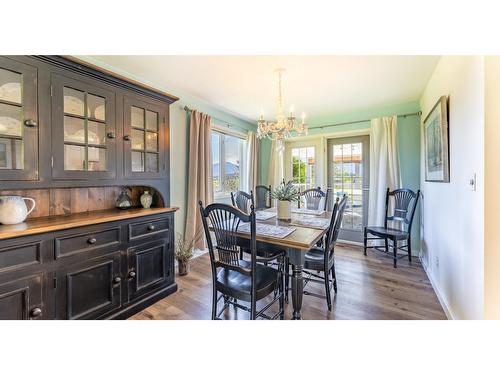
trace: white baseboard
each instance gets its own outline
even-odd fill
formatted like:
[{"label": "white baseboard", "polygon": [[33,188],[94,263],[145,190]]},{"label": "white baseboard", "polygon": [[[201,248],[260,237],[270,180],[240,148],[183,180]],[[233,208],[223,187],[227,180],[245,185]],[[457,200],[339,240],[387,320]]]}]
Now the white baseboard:
[{"label": "white baseboard", "polygon": [[446,303],[445,300],[442,295],[433,278],[427,268],[427,266],[419,253],[419,258],[423,268],[433,288],[446,316],[448,320],[456,320],[453,314]]}]

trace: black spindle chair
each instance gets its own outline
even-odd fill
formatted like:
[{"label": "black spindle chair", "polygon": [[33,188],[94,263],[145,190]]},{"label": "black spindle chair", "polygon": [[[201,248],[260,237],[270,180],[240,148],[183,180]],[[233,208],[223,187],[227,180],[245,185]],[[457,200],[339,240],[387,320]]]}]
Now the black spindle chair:
[{"label": "black spindle chair", "polygon": [[[389,254],[389,239],[392,243],[393,255],[393,267],[397,268],[398,250],[407,252],[409,261],[412,262],[411,245],[411,231],[413,220],[420,194],[420,190],[416,192],[409,189],[399,189],[392,191],[388,188],[386,194],[384,227],[370,226],[364,228],[364,255],[367,256],[367,250],[369,247]],[[383,239],[385,243],[384,247],[376,245],[374,246],[368,246],[368,241]],[[393,199],[393,211],[392,216],[389,216],[389,206],[391,196]],[[387,226],[389,221],[393,223],[399,223],[401,229]],[[406,241],[406,245],[398,246],[398,241]],[[368,237],[369,234],[373,237]],[[400,258],[404,256],[404,255],[398,257]]]},{"label": "black spindle chair", "polygon": [[[313,210],[326,210],[326,203],[327,205],[329,191],[323,192],[320,187],[316,188],[313,188],[305,190],[300,193],[300,198],[304,197],[304,205],[306,209]],[[300,199],[299,201],[299,209],[300,207]]]},{"label": "black spindle chair", "polygon": [[[252,190],[249,194],[243,191],[236,191],[235,193],[231,192],[231,196],[232,206],[236,207],[248,215],[251,206],[254,206],[254,199]],[[240,259],[243,259],[243,252],[250,253],[250,249],[241,246],[240,251]]]},{"label": "black spindle chair", "polygon": [[[325,295],[323,295],[304,290],[304,294],[321,298],[326,298],[327,302],[328,310],[332,310],[331,291],[332,287],[337,294],[337,282],[335,269],[334,252],[340,229],[347,201],[347,195],[344,195],[340,203],[338,197],[334,206],[329,227],[322,246],[313,248],[305,254],[304,274],[307,276],[304,282],[304,287],[310,282],[324,283],[325,289]],[[323,271],[323,276],[319,273]]]},{"label": "black spindle chair", "polygon": [[[252,320],[260,317],[268,319],[284,319],[284,288],[283,271],[284,257],[283,253],[261,260],[257,255],[256,226],[254,207],[252,206],[248,215],[236,208],[225,204],[210,204],[204,209],[201,200],[199,203],[202,220],[210,255],[212,274],[213,291],[212,308],[212,319],[219,319],[221,314],[231,305],[249,312]],[[239,259],[238,239],[237,234],[239,228],[246,223],[250,226],[249,248],[251,249],[251,260],[249,261]],[[273,297],[261,310],[257,311],[256,306],[257,301],[266,297],[272,293]],[[265,313],[275,302],[279,302],[279,309],[275,315],[270,316]],[[266,266],[259,262],[277,261],[279,265],[277,269]],[[225,307],[217,313],[217,304],[223,298]],[[210,233],[210,227],[214,233],[216,242],[214,247]],[[238,300],[249,302],[250,307],[240,304]]]},{"label": "black spindle chair", "polygon": [[264,209],[271,208],[272,204],[271,203],[271,185],[267,186],[261,185],[257,185],[256,188],[256,209]]},{"label": "black spindle chair", "polygon": [[231,192],[231,199],[233,206],[237,207],[238,208],[242,211],[248,214],[250,209],[250,206],[254,206],[254,200],[253,193],[251,190],[249,194],[243,191],[236,191],[235,193]]}]

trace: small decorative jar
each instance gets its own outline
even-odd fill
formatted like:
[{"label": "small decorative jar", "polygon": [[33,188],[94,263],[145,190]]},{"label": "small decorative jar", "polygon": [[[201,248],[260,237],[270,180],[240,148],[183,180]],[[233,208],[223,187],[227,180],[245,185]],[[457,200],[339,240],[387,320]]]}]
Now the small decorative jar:
[{"label": "small decorative jar", "polygon": [[125,210],[130,208],[131,206],[132,208],[132,201],[129,195],[129,191],[128,188],[122,188],[122,190],[118,197],[116,201],[116,207],[119,209]]},{"label": "small decorative jar", "polygon": [[141,196],[140,199],[141,204],[143,207],[144,208],[150,208],[152,203],[152,195],[149,194],[149,191],[146,190]]}]

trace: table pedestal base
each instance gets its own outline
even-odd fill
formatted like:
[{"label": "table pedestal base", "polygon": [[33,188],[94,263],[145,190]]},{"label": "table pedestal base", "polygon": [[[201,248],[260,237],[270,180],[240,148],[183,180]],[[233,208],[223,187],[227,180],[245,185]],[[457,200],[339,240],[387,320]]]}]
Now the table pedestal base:
[{"label": "table pedestal base", "polygon": [[292,320],[301,320],[301,313],[303,294],[303,266],[305,262],[305,252],[304,250],[289,248],[288,251],[288,255],[289,261],[292,267],[292,274],[291,287],[292,299],[293,311]]},{"label": "table pedestal base", "polygon": [[292,299],[293,311],[292,320],[301,320],[301,311],[303,295],[303,277],[302,272],[303,268],[302,265],[292,265]]}]

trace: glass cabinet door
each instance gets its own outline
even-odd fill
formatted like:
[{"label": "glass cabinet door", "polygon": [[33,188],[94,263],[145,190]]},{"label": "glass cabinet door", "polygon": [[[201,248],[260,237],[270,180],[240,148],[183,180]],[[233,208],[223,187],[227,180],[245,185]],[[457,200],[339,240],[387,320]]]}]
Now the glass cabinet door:
[{"label": "glass cabinet door", "polygon": [[52,126],[53,136],[53,177],[65,179],[79,179],[83,178],[100,179],[114,178],[116,174],[115,163],[115,124],[114,117],[115,99],[113,93],[95,86],[57,75],[53,75],[52,81],[53,99],[53,122]]},{"label": "glass cabinet door", "polygon": [[151,178],[160,177],[165,174],[166,163],[165,156],[165,125],[166,112],[163,106],[138,99],[126,96],[124,106],[124,151],[125,177],[132,178]]},{"label": "glass cabinet door", "polygon": [[38,180],[38,131],[37,98],[37,68],[0,56],[0,180]]}]

